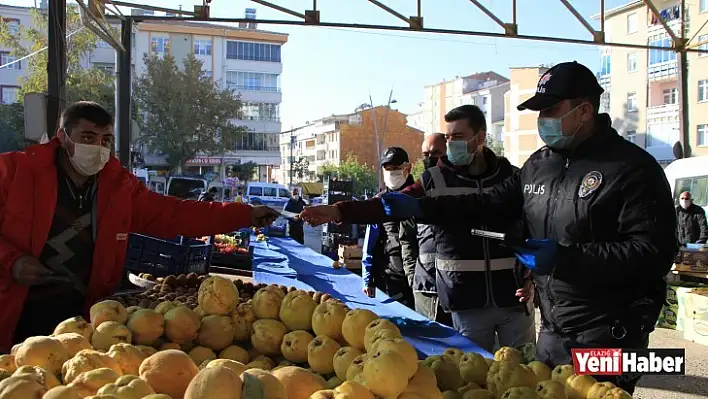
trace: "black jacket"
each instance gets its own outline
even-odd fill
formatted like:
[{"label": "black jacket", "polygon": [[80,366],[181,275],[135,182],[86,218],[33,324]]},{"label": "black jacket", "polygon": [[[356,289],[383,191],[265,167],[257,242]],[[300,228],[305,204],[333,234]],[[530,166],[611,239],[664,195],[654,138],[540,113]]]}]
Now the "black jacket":
[{"label": "black jacket", "polygon": [[[301,213],[304,209],[306,205],[305,201],[301,197],[296,200],[294,198],[290,198],[285,205],[283,210],[287,212],[297,213],[297,214]],[[300,220],[289,220],[288,223],[292,226],[302,226],[303,222]]]},{"label": "black jacket", "polygon": [[621,137],[611,128],[609,116],[603,114],[598,117],[598,132],[570,153],[562,153],[544,147],[533,154],[518,173],[484,194],[420,199],[427,222],[441,223],[468,218],[478,219],[491,214],[505,215],[521,213],[526,238],[556,240],[560,248],[553,273],[548,276],[534,276],[544,328],[563,333],[569,333],[621,321],[631,327],[652,329],[665,298],[665,278],[677,253],[676,217],[670,188],[662,169],[651,155]]},{"label": "black jacket", "polygon": [[708,225],[706,219],[705,211],[699,206],[692,203],[687,210],[679,206],[676,207],[677,221],[678,221],[677,228],[679,243],[683,244],[692,243],[705,243],[708,238]]}]

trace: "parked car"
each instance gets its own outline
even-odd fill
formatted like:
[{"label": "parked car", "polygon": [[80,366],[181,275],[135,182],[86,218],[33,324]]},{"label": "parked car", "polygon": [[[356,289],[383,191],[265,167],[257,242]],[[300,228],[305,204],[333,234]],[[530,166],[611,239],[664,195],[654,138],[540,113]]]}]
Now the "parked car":
[{"label": "parked car", "polygon": [[244,197],[245,202],[255,205],[266,205],[281,209],[291,197],[290,191],[285,186],[281,184],[258,182],[252,182],[247,184]]}]

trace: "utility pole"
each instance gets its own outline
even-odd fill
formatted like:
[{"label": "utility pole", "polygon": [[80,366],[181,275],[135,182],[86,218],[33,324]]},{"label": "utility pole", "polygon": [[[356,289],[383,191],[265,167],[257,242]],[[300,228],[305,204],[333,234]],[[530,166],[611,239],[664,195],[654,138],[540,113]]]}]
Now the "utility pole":
[{"label": "utility pole", "polygon": [[686,15],[685,16],[686,9],[685,0],[681,0],[680,21],[680,50],[677,55],[677,62],[679,82],[679,142],[683,150],[683,158],[691,157],[690,129],[689,116],[688,75],[688,65],[686,47],[685,29]]},{"label": "utility pole", "polygon": [[377,183],[377,188],[379,191],[382,189],[381,184],[381,164],[380,166],[381,153],[379,137],[377,126],[377,122],[375,106],[371,97],[371,94],[369,94],[370,100],[371,110],[375,135],[377,156],[376,157]]},{"label": "utility pole", "polygon": [[293,153],[295,141],[295,138],[293,130],[291,125],[290,136],[290,156],[289,161],[290,167],[289,176],[290,174],[289,183],[292,188],[293,173],[294,169],[293,167],[294,159]]}]

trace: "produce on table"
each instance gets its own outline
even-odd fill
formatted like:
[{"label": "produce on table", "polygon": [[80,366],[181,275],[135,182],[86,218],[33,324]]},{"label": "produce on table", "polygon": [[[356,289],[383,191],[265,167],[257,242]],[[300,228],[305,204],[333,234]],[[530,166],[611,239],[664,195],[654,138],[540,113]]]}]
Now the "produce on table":
[{"label": "produce on table", "polygon": [[[78,317],[59,323],[52,337],[33,337],[12,349],[13,353],[0,356],[0,397],[59,399],[90,397],[126,399],[216,399],[220,398],[307,399],[372,399],[376,398],[419,399],[620,399],[632,398],[626,392],[609,383],[601,383],[589,376],[576,376],[571,365],[560,365],[553,370],[536,360],[526,364],[520,351],[505,346],[495,353],[495,361],[450,347],[441,354],[418,361],[416,350],[402,335],[396,325],[368,310],[350,309],[329,295],[280,286],[249,285],[217,277],[199,279],[192,276],[170,276],[140,297],[101,301],[92,307],[90,323]],[[159,301],[153,308],[125,309],[130,301]],[[248,287],[257,292],[243,295]]]}]

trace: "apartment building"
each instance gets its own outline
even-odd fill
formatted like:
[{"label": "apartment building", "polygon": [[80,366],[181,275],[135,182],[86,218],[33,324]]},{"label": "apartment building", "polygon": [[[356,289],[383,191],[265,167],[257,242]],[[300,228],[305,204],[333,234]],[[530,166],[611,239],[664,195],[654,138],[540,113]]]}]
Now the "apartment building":
[{"label": "apartment building", "polygon": [[[629,140],[644,148],[664,165],[674,160],[672,147],[679,139],[680,132],[679,111],[679,88],[677,54],[668,49],[671,45],[670,37],[662,25],[653,15],[643,1],[637,0],[605,12],[606,37],[608,41],[631,43],[667,47],[667,50],[643,50],[614,47],[601,48],[601,69],[598,78],[607,91],[605,104],[618,132]],[[689,142],[693,155],[708,155],[708,58],[704,54],[688,53],[688,103],[684,105],[689,109]],[[682,10],[679,1],[654,0],[654,3],[672,31],[680,37],[681,14],[685,13],[685,38],[695,37],[694,42],[708,42],[708,30],[698,31],[708,22],[708,0],[686,1],[686,9]],[[708,43],[701,46],[708,50]]]},{"label": "apartment building", "polygon": [[[422,157],[421,148],[424,135],[422,131],[408,126],[406,115],[398,111],[385,106],[378,106],[373,113],[371,108],[349,114],[329,116],[283,132],[280,136],[280,150],[282,157],[281,174],[283,183],[315,182],[319,180],[322,174],[322,168],[328,165],[338,165],[349,157],[354,157],[360,164],[374,165],[378,164],[378,153],[376,143],[376,133],[373,116],[376,115],[376,127],[383,138],[380,152],[391,146],[400,146],[408,152],[411,163]],[[306,160],[307,168],[302,177],[294,173],[291,180],[290,171],[291,163],[305,164],[302,159]]]},{"label": "apartment building", "polygon": [[[281,129],[279,110],[282,99],[280,80],[283,66],[281,49],[288,39],[288,34],[259,30],[255,23],[242,23],[238,26],[186,21],[167,21],[144,22],[137,24],[133,37],[133,74],[140,74],[144,69],[143,54],[171,54],[179,65],[188,54],[193,54],[204,63],[204,75],[211,76],[215,82],[230,88],[242,98],[243,107],[235,123],[246,126],[249,130],[235,149],[221,156],[198,156],[186,163],[188,173],[199,173],[218,172],[223,166],[252,162],[259,165],[258,180],[271,181],[272,170],[280,166],[279,137]],[[14,102],[24,62],[0,70],[0,97],[3,102]],[[99,41],[96,49],[82,61],[84,67],[102,68],[108,71],[115,71],[115,52],[105,41]],[[31,25],[31,8],[0,5],[0,16],[13,23]],[[149,153],[146,148],[133,148],[142,152],[146,168],[162,170],[168,166],[164,157]],[[8,50],[0,49],[0,55],[4,61],[12,60]],[[255,19],[255,10],[248,8],[246,12],[246,18]],[[131,10],[134,15],[155,15],[143,10]],[[140,133],[135,128],[133,134],[134,138]],[[44,1],[40,7],[47,7]]]},{"label": "apartment building", "polygon": [[465,104],[477,105],[484,111],[487,122],[488,135],[501,142],[503,129],[504,113],[504,94],[509,88],[509,79],[490,71],[452,79],[424,87],[424,100],[418,104],[415,112],[409,116],[409,122],[411,126],[423,131],[426,135],[439,132],[446,132],[444,115],[452,109]]},{"label": "apartment building", "polygon": [[538,81],[543,74],[550,68],[546,66],[535,66],[533,67],[524,67],[510,68],[510,76],[509,89],[504,95],[504,107],[505,111],[503,128],[504,148],[504,155],[513,165],[521,167],[533,152],[545,145],[538,135],[537,126],[537,112],[528,110],[518,111],[517,106],[535,94]]}]

